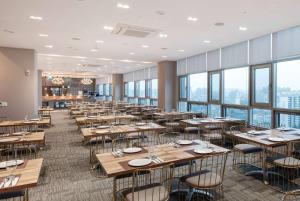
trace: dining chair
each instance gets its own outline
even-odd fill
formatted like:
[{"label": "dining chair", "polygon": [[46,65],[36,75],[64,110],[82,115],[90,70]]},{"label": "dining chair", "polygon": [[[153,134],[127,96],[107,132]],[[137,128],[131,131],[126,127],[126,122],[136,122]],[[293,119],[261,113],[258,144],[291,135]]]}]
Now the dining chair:
[{"label": "dining chair", "polygon": [[[127,189],[122,192],[122,200],[127,201],[165,201],[169,200],[173,176],[173,171],[172,164],[168,164],[170,165],[165,165],[160,167],[154,168],[138,169],[133,173],[132,182],[133,184],[131,188]],[[145,175],[145,171],[149,173]]]},{"label": "dining chair", "polygon": [[222,122],[212,122],[210,123],[205,123],[207,124],[203,127],[204,133],[201,134],[202,138],[206,141],[209,141],[214,144],[222,145],[223,143],[224,136],[223,135],[224,127],[224,123]]},{"label": "dining chair", "polygon": [[224,195],[223,190],[223,185],[224,175],[226,163],[228,152],[222,152],[201,156],[195,160],[195,167],[193,172],[180,178],[180,183],[189,188],[189,192],[185,200],[189,201],[197,198],[208,200],[219,200],[223,199]]}]

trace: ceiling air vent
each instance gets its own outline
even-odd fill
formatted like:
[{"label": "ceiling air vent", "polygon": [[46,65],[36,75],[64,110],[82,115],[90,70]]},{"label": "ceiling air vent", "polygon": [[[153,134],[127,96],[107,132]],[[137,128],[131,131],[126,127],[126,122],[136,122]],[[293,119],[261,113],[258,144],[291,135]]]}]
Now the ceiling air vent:
[{"label": "ceiling air vent", "polygon": [[101,67],[104,65],[94,64],[82,64],[83,67],[93,67],[93,68],[97,67]]},{"label": "ceiling air vent", "polygon": [[112,34],[119,35],[134,37],[141,38],[149,37],[154,35],[158,33],[160,31],[151,28],[143,27],[132,25],[130,25],[118,23],[114,29],[113,28]]}]

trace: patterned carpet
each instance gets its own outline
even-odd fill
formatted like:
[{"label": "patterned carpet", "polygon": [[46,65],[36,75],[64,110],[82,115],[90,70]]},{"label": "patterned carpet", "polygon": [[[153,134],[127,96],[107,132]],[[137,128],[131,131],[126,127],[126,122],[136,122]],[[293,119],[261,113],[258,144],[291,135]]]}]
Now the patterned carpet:
[{"label": "patterned carpet", "polygon": [[[89,161],[89,149],[81,144],[82,138],[73,120],[70,119],[66,111],[53,112],[52,118],[53,126],[46,130],[46,140],[47,148],[39,154],[44,158],[43,168],[38,186],[31,189],[29,193],[31,201],[111,201],[112,179],[102,179],[94,177],[89,170],[90,166]],[[232,170],[228,165],[225,176],[224,188],[225,198],[226,201],[276,201],[281,199],[282,195],[266,186],[260,181],[252,178],[244,176]]]}]

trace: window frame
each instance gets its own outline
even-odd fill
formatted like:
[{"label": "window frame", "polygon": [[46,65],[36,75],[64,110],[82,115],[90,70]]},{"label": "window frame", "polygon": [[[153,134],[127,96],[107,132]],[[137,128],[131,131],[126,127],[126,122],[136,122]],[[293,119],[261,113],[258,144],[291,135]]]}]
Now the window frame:
[{"label": "window frame", "polygon": [[[209,71],[208,74],[208,103],[211,104],[221,104],[222,96],[222,70],[217,70],[213,71]],[[212,91],[211,93],[212,87],[212,75],[214,75],[215,74],[219,74],[219,100],[216,100],[212,99],[211,94],[212,96]]]}]

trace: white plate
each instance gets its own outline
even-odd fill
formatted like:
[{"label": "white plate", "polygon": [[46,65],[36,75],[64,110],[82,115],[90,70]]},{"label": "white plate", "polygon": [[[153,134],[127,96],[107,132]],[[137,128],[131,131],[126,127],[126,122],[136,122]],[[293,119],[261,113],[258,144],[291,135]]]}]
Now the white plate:
[{"label": "white plate", "polygon": [[284,127],[275,128],[278,130],[283,131],[291,131],[295,129],[292,128]]},{"label": "white plate", "polygon": [[132,147],[130,148],[126,148],[122,151],[125,153],[136,153],[141,151],[143,149],[139,147]]},{"label": "white plate", "polygon": [[90,119],[94,119],[98,117],[96,116],[88,116],[87,118]]},{"label": "white plate", "polygon": [[30,119],[30,121],[40,121],[40,119],[38,118],[32,118],[34,119]]},{"label": "white plate", "polygon": [[142,126],[146,125],[146,123],[136,123],[136,126]]},{"label": "white plate", "polygon": [[109,128],[109,126],[98,126],[97,129],[105,129]]},{"label": "white plate", "polygon": [[19,138],[15,137],[9,137],[11,138],[6,138],[0,139],[0,142],[10,142],[19,140]]},{"label": "white plate", "polygon": [[246,133],[253,135],[259,135],[266,134],[262,131],[249,131]]},{"label": "white plate", "polygon": [[15,166],[17,162],[17,165],[20,165],[24,163],[24,160],[15,160],[17,161],[13,160],[9,160],[11,161],[6,161],[0,162],[0,169],[3,169],[7,167],[8,165],[8,167],[13,166]]},{"label": "white plate", "polygon": [[148,165],[152,162],[151,159],[143,158],[139,159],[135,159],[128,162],[129,167],[130,166],[137,167],[145,166]]},{"label": "white plate", "polygon": [[189,140],[179,140],[178,139],[177,144],[182,145],[188,145],[193,143],[193,141]]},{"label": "white plate", "polygon": [[12,133],[12,135],[16,136],[20,136],[29,134],[29,132],[14,132],[16,133]]},{"label": "white plate", "polygon": [[203,149],[194,149],[194,152],[200,154],[208,154],[213,152],[213,150],[205,148],[201,148]]},{"label": "white plate", "polygon": [[285,139],[278,137],[268,137],[268,140],[275,142],[280,142],[285,141]]}]

